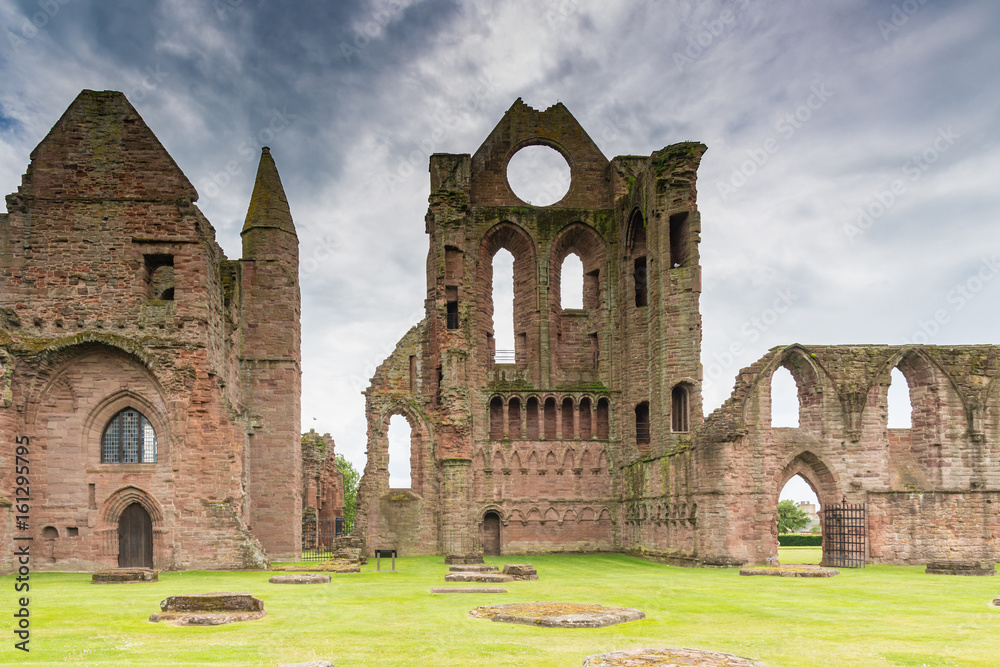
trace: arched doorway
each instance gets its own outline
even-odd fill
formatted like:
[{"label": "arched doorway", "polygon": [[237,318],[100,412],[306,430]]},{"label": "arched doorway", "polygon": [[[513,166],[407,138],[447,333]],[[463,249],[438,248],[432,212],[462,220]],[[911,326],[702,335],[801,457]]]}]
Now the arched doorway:
[{"label": "arched doorway", "polygon": [[500,518],[497,512],[493,511],[488,511],[483,518],[483,551],[485,556],[501,556]]},{"label": "arched doorway", "polygon": [[779,552],[779,559],[784,564],[819,564],[822,559],[822,538],[820,514],[822,510],[818,496],[809,481],[802,474],[796,474],[789,479],[780,491],[777,513],[779,544],[782,548]]},{"label": "arched doorway", "polygon": [[119,550],[118,563],[119,567],[142,567],[153,568],[152,523],[149,513],[138,503],[134,502],[127,507],[120,516],[118,526]]}]

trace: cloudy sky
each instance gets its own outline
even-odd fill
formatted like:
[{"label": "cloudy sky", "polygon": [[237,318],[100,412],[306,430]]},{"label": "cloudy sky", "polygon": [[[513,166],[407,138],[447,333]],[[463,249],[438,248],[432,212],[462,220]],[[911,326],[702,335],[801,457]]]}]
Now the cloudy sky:
[{"label": "cloudy sky", "polygon": [[82,88],[123,90],[201,194],[198,204],[214,225],[227,256],[235,259],[260,145],[270,145],[283,180],[301,242],[303,313],[303,428],[333,433],[340,451],[362,468],[366,444],[362,392],[376,366],[423,313],[427,158],[430,152],[472,153],[517,97],[539,110],[562,101],[607,155],[644,154],[682,140],[700,140],[709,146],[699,174],[706,409],[713,410],[729,395],[736,373],[773,346],[791,343],[1000,343],[1000,104],[1000,2],[927,0],[813,2],[605,0],[475,2],[392,0],[284,3],[264,0],[164,1],[0,0],[0,190],[15,192],[31,151]]}]

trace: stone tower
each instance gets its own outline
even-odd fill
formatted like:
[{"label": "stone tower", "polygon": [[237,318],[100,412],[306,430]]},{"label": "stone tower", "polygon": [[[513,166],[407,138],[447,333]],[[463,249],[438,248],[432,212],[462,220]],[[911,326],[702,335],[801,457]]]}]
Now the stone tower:
[{"label": "stone tower", "polygon": [[[397,547],[408,553],[477,551],[602,550],[625,547],[631,537],[616,530],[624,484],[620,469],[633,461],[690,446],[690,432],[700,421],[699,219],[695,202],[695,176],[704,145],[679,143],[645,157],[625,156],[609,161],[561,103],[540,112],[517,100],[474,155],[433,155],[430,162],[426,318],[401,340],[392,356],[379,367],[368,391],[369,453],[359,499],[359,528],[366,531],[370,548]],[[521,149],[535,144],[558,150],[570,167],[571,185],[561,200],[547,207],[532,206],[515,196],[506,179],[507,162]],[[492,298],[492,258],[502,248],[514,255],[514,354],[503,356],[495,347]],[[386,426],[391,415],[403,414],[411,425],[411,489],[389,489]],[[568,254],[578,254],[583,266],[583,309],[562,308],[560,296],[561,268]]]},{"label": "stone tower", "polygon": [[[0,215],[0,514],[0,570],[11,568],[12,535],[32,538],[33,568],[82,569],[143,565],[160,569],[261,567],[268,557],[296,558],[300,552],[299,355],[297,240],[274,164],[265,148],[244,234],[245,260],[227,260],[215,238],[215,230],[196,205],[197,191],[121,92],[83,90],[35,150],[17,192],[7,196],[7,213]],[[15,487],[15,436],[29,443],[31,495],[29,519],[18,524],[9,494]]]},{"label": "stone tower", "polygon": [[269,149],[263,147],[254,187],[242,232],[243,258],[240,263],[243,300],[241,316],[241,385],[245,387],[247,404],[253,407],[253,425],[248,442],[248,483],[250,524],[274,558],[293,558],[300,551],[302,496],[274,482],[275,478],[301,480],[300,417],[301,359],[300,294],[298,279],[298,240],[282,184]]}]

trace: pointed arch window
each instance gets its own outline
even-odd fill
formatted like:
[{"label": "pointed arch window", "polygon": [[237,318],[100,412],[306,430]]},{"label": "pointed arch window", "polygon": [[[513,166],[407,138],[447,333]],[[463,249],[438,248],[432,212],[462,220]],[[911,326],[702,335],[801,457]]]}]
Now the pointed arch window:
[{"label": "pointed arch window", "polygon": [[157,463],[157,438],[155,430],[147,418],[134,408],[125,408],[116,414],[107,424],[102,435],[101,463]]},{"label": "pointed arch window", "polygon": [[642,402],[635,407],[635,423],[636,443],[640,445],[648,445],[650,442],[650,423],[649,406],[648,402]]},{"label": "pointed arch window", "polygon": [[687,389],[684,385],[678,384],[672,390],[672,394],[671,431],[678,433],[684,433],[689,431],[689,397]]}]

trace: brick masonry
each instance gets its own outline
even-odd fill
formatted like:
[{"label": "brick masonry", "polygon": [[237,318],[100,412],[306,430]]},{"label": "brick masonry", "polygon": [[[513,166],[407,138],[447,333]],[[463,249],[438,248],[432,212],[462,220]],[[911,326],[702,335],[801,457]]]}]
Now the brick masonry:
[{"label": "brick masonry", "polygon": [[[367,549],[397,547],[401,554],[481,551],[499,522],[502,553],[615,550],[688,565],[764,564],[777,555],[777,500],[783,485],[798,473],[815,489],[823,507],[845,500],[867,505],[869,563],[918,563],[935,560],[997,561],[1000,526],[998,348],[991,346],[792,346],[776,348],[739,374],[731,399],[705,419],[701,415],[699,215],[696,204],[696,173],[705,145],[689,142],[666,147],[647,156],[620,156],[608,161],[561,103],[539,113],[517,100],[475,154],[433,155],[430,161],[426,314],[378,369],[367,392],[368,460],[359,491],[358,533],[367,537]],[[506,182],[506,164],[526,145],[548,145],[562,154],[571,168],[572,185],[562,200],[546,208],[518,201]],[[492,257],[502,248],[514,255],[514,323],[516,347],[513,363],[494,363]],[[411,489],[388,489],[387,423],[392,414],[404,414],[413,428]],[[798,386],[800,417],[798,428],[770,427],[770,378],[779,367],[789,368]],[[893,367],[908,379],[914,423],[910,429],[887,429],[886,392]],[[579,254],[584,266],[584,309],[560,308],[561,262],[570,251]]]},{"label": "brick masonry", "polygon": [[[216,242],[214,230],[195,205],[198,194],[122,93],[83,91],[34,151],[18,192],[7,196],[7,213],[0,217],[0,461],[4,499],[12,496],[14,436],[31,436],[31,531],[37,551],[34,567],[93,570],[118,566],[118,521],[124,509],[137,502],[152,521],[153,565],[156,569],[200,568],[217,569],[261,566],[267,558],[295,558],[299,552],[301,510],[299,428],[300,365],[297,240],[274,163],[265,148],[244,232],[244,258],[230,262]],[[139,410],[157,431],[156,463],[101,463],[101,438],[108,421],[124,407]],[[0,535],[9,546],[12,511],[0,506]],[[10,551],[5,549],[0,567],[10,570]]]}]

